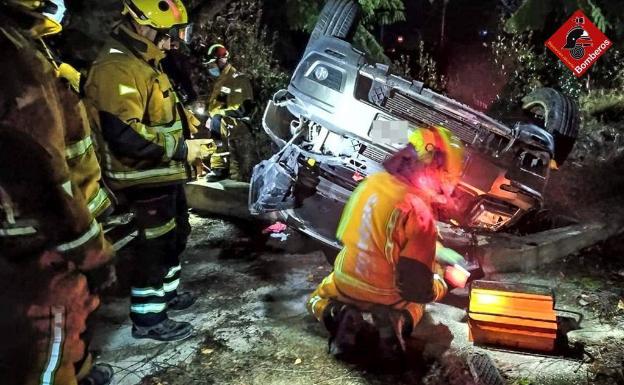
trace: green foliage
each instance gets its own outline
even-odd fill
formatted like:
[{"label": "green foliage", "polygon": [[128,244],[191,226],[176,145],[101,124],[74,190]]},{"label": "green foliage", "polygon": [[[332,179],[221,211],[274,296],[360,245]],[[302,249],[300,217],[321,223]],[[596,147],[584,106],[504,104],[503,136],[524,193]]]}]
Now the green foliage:
[{"label": "green foliage", "polygon": [[[201,57],[206,55],[206,48],[217,42],[225,45],[231,52],[231,61],[236,68],[251,78],[256,98],[259,104],[264,105],[274,92],[281,88],[285,87],[288,81],[288,75],[278,66],[275,58],[274,49],[277,36],[269,36],[265,27],[261,25],[260,21],[262,17],[262,2],[249,0],[243,0],[231,4],[223,14],[218,16],[213,20],[200,21],[199,29],[196,33],[198,41],[195,41],[196,50],[195,54]],[[203,72],[199,76],[199,80],[203,85],[203,90],[210,89],[210,81]]]},{"label": "green foliage", "polygon": [[308,32],[312,31],[318,17],[323,1],[319,0],[287,0],[286,4],[287,22],[291,30],[299,30]]},{"label": "green foliage", "polygon": [[359,0],[364,15],[363,20],[366,26],[387,25],[406,20],[405,19],[405,6],[402,0]]},{"label": "green foliage", "polygon": [[[225,11],[213,20],[199,20],[199,29],[195,32],[194,51],[195,56],[199,57],[198,70],[194,77],[203,95],[207,95],[212,86],[212,80],[207,75],[207,69],[204,65],[208,47],[217,42],[223,44],[229,49],[231,56],[230,61],[239,71],[251,78],[257,110],[252,119],[254,143],[244,157],[252,156],[252,159],[267,158],[273,153],[269,139],[260,128],[263,109],[276,91],[287,86],[289,76],[276,62],[274,49],[277,36],[270,36],[260,22],[262,15],[262,2],[253,0],[240,0],[231,3]],[[250,172],[250,169],[242,172]]]},{"label": "green foliage", "polygon": [[430,53],[425,50],[424,42],[420,40],[418,54],[415,58],[409,55],[403,55],[393,63],[393,71],[398,74],[410,80],[415,79],[423,82],[425,86],[439,92],[443,92],[446,88],[448,80],[445,76],[439,73],[438,67],[436,62],[433,58]]},{"label": "green foliage", "polygon": [[[589,165],[598,162],[604,165],[622,156],[622,135],[624,128],[620,123],[624,116],[624,56],[615,39],[619,28],[614,26],[620,16],[602,12],[610,9],[610,7],[599,8],[596,3],[593,13],[590,9],[587,14],[596,22],[602,25],[615,43],[581,78],[577,78],[557,57],[544,46],[544,40],[548,37],[540,30],[532,30],[527,26],[518,29],[526,32],[506,33],[501,29],[496,39],[492,44],[493,57],[500,73],[508,79],[505,87],[499,94],[494,110],[503,113],[518,105],[523,96],[538,87],[553,87],[574,98],[578,101],[582,118],[582,123],[574,150],[569,159],[579,164]],[[516,13],[513,23],[502,21],[501,25],[508,27],[511,23],[520,28],[520,13]],[[558,26],[562,21],[553,21],[557,16],[550,13],[546,23]],[[565,0],[566,2],[578,6],[577,0]],[[566,19],[576,9],[572,9],[565,15]]]},{"label": "green foliage", "polygon": [[[354,42],[357,47],[365,52],[378,62],[389,63],[389,59],[385,55],[382,48],[379,43],[370,31],[377,26],[392,24],[406,19],[405,14],[405,6],[403,0],[358,0],[362,10],[362,19],[354,38]],[[291,29],[309,32],[313,30],[319,14],[325,1],[321,0],[286,0],[288,23]]]},{"label": "green foliage", "polygon": [[518,104],[523,96],[539,87],[555,87],[571,97],[577,98],[582,91],[583,83],[574,77],[571,71],[565,67],[561,61],[551,53],[540,47],[536,47],[533,43],[532,32],[510,35],[501,32],[492,44],[492,48],[494,56],[494,61],[502,75],[508,79],[505,91],[499,95],[499,104],[506,106],[514,106]]},{"label": "green foliage", "polygon": [[[405,6],[402,0],[358,0],[362,10],[364,25],[368,28],[378,25],[386,25],[405,20]],[[313,29],[321,9],[325,2],[322,0],[287,0],[286,2],[288,21],[290,28],[294,30],[301,30],[311,32]]]},{"label": "green foliage", "polygon": [[548,14],[553,7],[553,0],[525,0],[514,14],[509,18],[505,24],[505,31],[509,33],[519,33],[527,31],[542,30]]},{"label": "green foliage", "polygon": [[549,0],[525,0],[515,13],[509,18],[505,24],[505,31],[508,33],[519,33],[527,31],[543,31],[549,24],[549,15],[559,23],[563,22],[566,19],[575,11],[579,9],[583,10],[600,30],[604,32],[610,31],[616,33],[617,38],[624,34],[624,26],[622,22],[622,15],[624,12],[624,5],[620,2],[616,3],[603,0],[601,5],[599,0],[565,0],[561,1]]},{"label": "green foliage", "polygon": [[610,25],[607,20],[600,7],[590,0],[586,0],[590,8],[590,16],[595,25],[602,31],[606,31]]},{"label": "green foliage", "polygon": [[[600,94],[599,101],[591,111],[597,112],[610,106],[618,108],[620,100],[616,95],[624,93],[624,59],[621,51],[615,47],[606,52],[583,77],[578,78],[551,52],[542,44],[543,36],[536,37],[539,31],[522,32],[509,34],[501,30],[492,45],[494,60],[501,74],[505,76],[508,80],[505,90],[499,95],[499,104],[503,106],[516,105],[524,95],[538,87],[553,87],[576,99],[587,100],[587,95],[596,96]],[[510,24],[509,19],[501,23],[507,28]],[[590,113],[588,109],[583,109],[584,114]]]},{"label": "green foliage", "polygon": [[361,25],[359,25],[356,31],[353,41],[354,46],[355,46],[362,51],[367,53],[370,58],[379,63],[390,64],[389,58],[385,55],[383,47],[379,43],[373,35],[365,28]]}]

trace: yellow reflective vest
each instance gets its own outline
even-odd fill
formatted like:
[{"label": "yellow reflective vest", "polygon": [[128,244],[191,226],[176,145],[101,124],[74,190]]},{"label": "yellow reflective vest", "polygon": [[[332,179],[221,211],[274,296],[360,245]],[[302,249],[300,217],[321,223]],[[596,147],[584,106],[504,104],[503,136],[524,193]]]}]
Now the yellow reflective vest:
[{"label": "yellow reflective vest", "polygon": [[123,23],[116,28],[93,64],[85,84],[86,99],[89,113],[96,124],[94,129],[97,135],[103,173],[110,187],[114,190],[135,186],[159,185],[184,182],[187,178],[185,167],[186,155],[186,146],[184,142],[183,129],[188,123],[188,118],[178,101],[168,76],[163,71],[160,64],[165,55],[152,42],[138,35]]},{"label": "yellow reflective vest", "polygon": [[253,100],[253,92],[251,84],[247,76],[240,73],[229,63],[222,71],[222,72],[215,82],[210,96],[208,100],[208,113],[213,117],[218,115],[227,116],[231,113],[239,109],[244,102]]}]

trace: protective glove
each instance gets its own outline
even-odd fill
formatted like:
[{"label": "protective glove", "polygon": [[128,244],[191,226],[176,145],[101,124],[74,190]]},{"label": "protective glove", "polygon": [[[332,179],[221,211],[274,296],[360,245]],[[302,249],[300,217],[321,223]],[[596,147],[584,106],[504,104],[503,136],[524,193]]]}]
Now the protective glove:
[{"label": "protective glove", "polygon": [[453,265],[445,266],[444,281],[446,282],[450,289],[457,288],[464,288],[470,278],[470,273],[458,264]]},{"label": "protective glove", "polygon": [[464,257],[453,249],[443,246],[440,242],[436,242],[436,254],[435,258],[438,263],[444,266],[444,280],[451,289],[456,288],[464,288],[471,274],[466,269],[467,263]]},{"label": "protective glove", "polygon": [[440,242],[436,242],[436,254],[435,258],[439,263],[452,266],[456,264],[460,264],[461,265],[465,264],[465,260],[463,256],[454,250],[450,248],[444,247]]},{"label": "protective glove", "polygon": [[185,116],[187,120],[189,129],[191,135],[194,135],[198,133],[201,125],[201,121],[193,114],[193,112],[187,109],[184,109]]},{"label": "protective glove", "polygon": [[80,93],[80,85],[81,73],[72,66],[66,63],[61,63],[57,70],[57,75],[58,77],[66,80],[74,90],[75,92]]},{"label": "protective glove", "polygon": [[216,145],[213,139],[190,139],[185,141],[187,148],[187,163],[192,164],[197,160],[201,160],[207,157],[216,151]]}]

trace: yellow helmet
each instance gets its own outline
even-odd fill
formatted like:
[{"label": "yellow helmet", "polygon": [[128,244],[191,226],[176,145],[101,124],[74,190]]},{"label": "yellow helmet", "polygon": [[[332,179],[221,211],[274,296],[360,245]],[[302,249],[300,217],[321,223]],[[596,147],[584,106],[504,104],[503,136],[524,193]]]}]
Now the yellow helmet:
[{"label": "yellow helmet", "polygon": [[41,37],[58,33],[62,30],[62,23],[66,10],[64,0],[6,0],[7,3],[24,9],[42,14],[45,18],[45,22],[41,25],[37,25],[33,30],[33,32],[37,37]]},{"label": "yellow helmet", "polygon": [[178,0],[124,0],[124,9],[122,14],[131,16],[138,24],[150,26],[158,30],[170,29],[175,26],[184,25],[188,23],[188,18],[187,11],[182,1]]},{"label": "yellow helmet", "polygon": [[459,181],[463,168],[464,156],[464,145],[452,132],[443,127],[419,128],[411,134],[409,138],[410,143],[416,151],[419,160],[425,164],[433,166],[438,170],[442,172],[447,182],[455,184]]}]

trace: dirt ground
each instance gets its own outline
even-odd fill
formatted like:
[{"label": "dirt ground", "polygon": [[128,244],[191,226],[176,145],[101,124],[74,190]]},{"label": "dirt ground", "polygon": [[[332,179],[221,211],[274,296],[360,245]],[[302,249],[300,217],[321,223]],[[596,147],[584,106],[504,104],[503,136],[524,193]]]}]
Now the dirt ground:
[{"label": "dirt ground", "polygon": [[323,328],[307,315],[304,306],[306,297],[330,270],[322,253],[314,250],[314,244],[297,235],[291,235],[288,241],[271,240],[270,244],[284,246],[285,250],[258,246],[255,233],[239,223],[193,215],[191,219],[193,231],[184,260],[182,276],[183,288],[196,292],[200,297],[195,306],[187,311],[171,314],[173,318],[192,322],[196,333],[186,341],[165,343],[131,339],[128,315],[128,299],[123,297],[107,298],[97,314],[94,324],[95,336],[93,344],[99,355],[99,360],[113,365],[117,371],[114,383],[122,385],[235,384],[239,385],[360,384],[442,384],[465,385],[474,383],[463,358],[477,350],[490,354],[507,383],[519,385],[580,384],[624,384],[624,306],[621,302],[624,294],[624,248],[621,240],[594,247],[561,263],[530,274],[510,274],[492,277],[497,280],[542,284],[554,287],[558,308],[583,313],[582,329],[568,333],[570,342],[585,342],[587,354],[582,360],[535,356],[475,347],[468,340],[464,309],[465,297],[455,296],[445,304],[428,305],[428,316],[417,329],[410,344],[418,346],[422,353],[414,358],[408,371],[397,374],[379,374],[374,365],[367,368],[338,362],[327,354],[327,336]]}]

